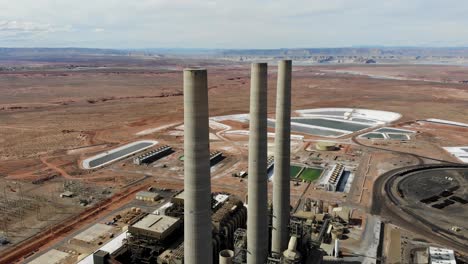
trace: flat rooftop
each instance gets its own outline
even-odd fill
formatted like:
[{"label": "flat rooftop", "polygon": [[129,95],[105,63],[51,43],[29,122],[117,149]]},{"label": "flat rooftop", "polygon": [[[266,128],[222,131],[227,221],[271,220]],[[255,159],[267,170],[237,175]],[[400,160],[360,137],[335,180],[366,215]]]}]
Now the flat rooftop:
[{"label": "flat rooftop", "polygon": [[88,243],[93,241],[97,239],[102,236],[104,236],[109,233],[114,229],[112,228],[114,227],[99,223],[94,225],[82,232],[75,236],[74,239],[83,241]]},{"label": "flat rooftop", "polygon": [[85,159],[82,164],[85,169],[91,169],[100,167],[110,163],[127,157],[133,154],[146,149],[155,145],[159,142],[150,140],[142,140],[134,142],[109,150],[89,158]]},{"label": "flat rooftop", "polygon": [[33,264],[46,264],[44,263],[51,264],[62,263],[66,258],[70,256],[70,254],[65,252],[54,249],[52,249],[28,263]]},{"label": "flat rooftop", "polygon": [[183,199],[184,199],[184,191],[181,192],[175,196],[174,197],[174,198]]},{"label": "flat rooftop", "polygon": [[456,264],[455,255],[454,256],[454,251],[450,249],[431,247],[429,247],[430,263],[433,264]]},{"label": "flat rooftop", "polygon": [[133,225],[133,227],[158,233],[162,233],[166,231],[167,229],[180,221],[178,218],[175,218],[163,215],[157,215],[149,214]]},{"label": "flat rooftop", "polygon": [[[98,249],[102,250],[110,253],[111,254],[118,250],[124,243],[124,241],[127,237],[128,233],[127,231],[122,233],[113,239],[111,240],[103,246]],[[94,264],[93,255],[94,254],[89,254],[89,255],[77,263],[80,264]]]},{"label": "flat rooftop", "polygon": [[145,191],[140,191],[135,195],[138,196],[151,198],[155,198],[159,197],[159,194],[157,193]]},{"label": "flat rooftop", "polygon": [[133,225],[129,227],[129,232],[134,236],[146,236],[162,240],[166,238],[182,225],[180,219],[164,215],[160,215],[148,214]]}]

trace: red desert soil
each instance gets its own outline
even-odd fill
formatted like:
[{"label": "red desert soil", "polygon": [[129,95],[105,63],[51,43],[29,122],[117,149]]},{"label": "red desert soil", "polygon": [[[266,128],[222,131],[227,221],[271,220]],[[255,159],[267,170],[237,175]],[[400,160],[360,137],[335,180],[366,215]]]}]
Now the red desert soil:
[{"label": "red desert soil", "polygon": [[64,221],[61,225],[55,226],[52,232],[46,231],[37,234],[35,239],[29,239],[18,245],[11,251],[2,253],[0,259],[0,263],[11,263],[21,257],[34,250],[39,251],[48,247],[72,232],[87,224],[91,223],[100,217],[126,204],[134,198],[132,195],[139,191],[148,187],[150,185],[142,185],[134,187],[116,195],[109,199],[101,202],[100,204],[88,209],[77,216],[73,216],[69,221]]},{"label": "red desert soil", "polygon": [[[162,143],[169,142],[177,152],[169,162],[181,167],[176,157],[182,155],[183,139],[179,136],[170,136],[168,124],[178,124],[183,121],[182,70],[185,64],[171,65],[170,70],[156,67],[140,67],[136,69],[124,69],[84,71],[64,70],[5,73],[0,73],[0,177],[25,179],[58,173],[68,180],[81,178],[103,184],[106,179],[115,181],[143,177],[141,173],[132,170],[132,162],[122,162],[111,165],[107,169],[84,171],[79,169],[78,161],[93,154],[136,139],[155,139]],[[355,70],[356,67],[330,66],[295,66],[293,74],[293,109],[302,109],[322,107],[354,107],[394,111],[404,115],[403,121],[431,118],[447,119],[460,122],[468,122],[468,86],[464,84],[370,78],[366,76],[337,73],[336,70]],[[249,111],[249,64],[219,66],[208,64],[210,116],[246,113]],[[245,151],[234,142],[227,141],[211,146],[223,149],[232,157],[242,158],[235,167],[221,168],[223,177],[213,178],[213,190],[233,192],[244,198],[247,182],[229,176],[233,169],[245,169]],[[464,138],[454,130],[442,128],[435,134],[436,126],[413,124],[423,133],[414,141],[427,143],[432,149],[436,143],[455,144]],[[414,66],[358,66],[359,71],[377,72],[384,75],[404,75],[409,78],[420,75],[421,68]],[[156,170],[158,186],[179,189],[184,185],[181,170],[172,171],[160,168]],[[428,76],[435,79],[442,79],[456,70],[457,76],[468,75],[468,68],[455,68],[432,65],[428,70]],[[268,103],[269,113],[274,115],[276,79],[275,67],[270,67]],[[112,197],[110,208],[116,208],[132,199],[136,188],[126,189],[122,183],[122,194]],[[39,242],[54,241],[79,225],[73,221],[58,233],[41,235]],[[329,194],[308,189],[308,195],[335,200],[340,198],[340,194]],[[297,200],[307,187],[305,183],[292,192],[292,201]],[[15,254],[17,256],[41,245],[33,241]],[[135,135],[140,131],[162,127],[161,131],[144,135]],[[361,183],[370,189],[373,180],[370,176]],[[94,220],[94,210],[86,214],[86,221]],[[227,121],[237,129],[245,129],[241,124]],[[367,192],[358,196],[365,202],[369,200]],[[433,154],[445,155],[437,150]],[[228,138],[239,139],[234,135]],[[91,147],[80,150],[79,147]]]},{"label": "red desert soil", "polygon": [[[101,150],[97,148],[82,152],[69,152],[77,148],[107,144],[106,148],[137,139],[152,138],[162,134],[136,135],[140,131],[183,122],[182,71],[147,68],[135,70],[130,69],[82,71],[54,71],[10,73],[0,73],[0,145],[1,175],[17,178],[27,178],[45,174],[50,170],[69,178],[76,165],[70,167],[63,162],[49,161],[50,157],[70,156],[66,160],[72,163]],[[341,66],[295,66],[293,74],[293,109],[301,109],[323,107],[355,107],[393,111],[402,113],[405,120],[436,118],[465,122],[468,115],[468,86],[461,84],[398,80],[386,80],[332,72],[348,68]],[[244,64],[233,66],[208,65],[209,76],[210,116],[247,113],[249,108],[249,65]],[[364,71],[377,71],[389,74],[403,70],[408,75],[418,74],[421,70],[429,70],[433,77],[442,76],[448,72],[462,71],[468,74],[468,68],[437,66],[370,66],[352,66]],[[270,67],[268,101],[270,114],[274,114],[275,100],[276,68]],[[447,135],[445,140],[453,145],[452,136]],[[423,130],[430,136],[431,131]],[[20,108],[11,108],[12,104]]]}]

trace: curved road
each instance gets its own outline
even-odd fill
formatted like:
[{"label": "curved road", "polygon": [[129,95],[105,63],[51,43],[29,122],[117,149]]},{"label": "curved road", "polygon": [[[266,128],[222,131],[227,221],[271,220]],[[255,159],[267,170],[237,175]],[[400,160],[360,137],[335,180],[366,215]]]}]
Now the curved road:
[{"label": "curved road", "polygon": [[[405,229],[424,236],[437,243],[450,247],[468,255],[468,248],[466,244],[455,241],[449,237],[451,234],[437,226],[417,215],[412,214],[410,211],[400,208],[397,200],[388,189],[399,172],[405,171],[412,168],[451,167],[468,167],[468,166],[462,163],[444,160],[403,151],[393,150],[381,147],[367,145],[360,142],[357,138],[360,134],[352,136],[351,141],[361,147],[411,156],[417,159],[419,165],[402,168],[398,168],[387,172],[379,176],[374,183],[373,189],[371,210],[371,214],[383,216],[391,222]],[[441,164],[432,164],[424,165],[424,159],[443,163]]]},{"label": "curved road", "polygon": [[406,167],[392,170],[381,175],[374,184],[373,195],[373,201],[371,209],[371,214],[384,216],[393,223],[417,234],[421,234],[435,242],[449,247],[461,252],[468,254],[468,249],[465,243],[458,242],[449,237],[454,235],[450,233],[418,215],[414,214],[410,211],[399,207],[399,203],[397,199],[390,190],[391,186],[395,179],[402,174],[406,174],[410,170],[417,169],[415,170],[442,168],[468,168],[468,165],[436,164],[429,165],[421,165]]},{"label": "curved road", "polygon": [[360,146],[372,149],[374,149],[389,152],[405,155],[413,156],[413,157],[417,158],[420,164],[422,164],[425,162],[421,159],[425,159],[439,162],[449,164],[463,164],[463,163],[444,160],[443,160],[431,157],[421,155],[408,152],[401,151],[388,149],[386,148],[379,147],[367,145],[362,143],[357,140],[357,137],[360,135],[356,135],[351,138],[352,142]]}]

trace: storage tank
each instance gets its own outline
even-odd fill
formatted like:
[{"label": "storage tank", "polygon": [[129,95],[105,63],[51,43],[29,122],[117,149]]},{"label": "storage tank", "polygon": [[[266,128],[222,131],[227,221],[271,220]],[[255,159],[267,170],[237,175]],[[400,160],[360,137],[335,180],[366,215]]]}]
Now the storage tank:
[{"label": "storage tank", "polygon": [[297,264],[301,263],[301,259],[302,259],[300,252],[299,252],[296,250],[298,241],[297,242],[297,237],[293,236],[290,239],[288,246],[288,247],[283,253],[282,260],[284,260],[280,263],[291,264]]},{"label": "storage tank", "polygon": [[221,251],[220,250],[219,257],[219,263],[222,264],[230,264],[234,263],[232,261],[234,257],[234,252],[231,250],[226,249]]},{"label": "storage tank", "polygon": [[320,151],[332,151],[337,149],[336,144],[334,142],[320,141],[315,144],[316,149]]}]

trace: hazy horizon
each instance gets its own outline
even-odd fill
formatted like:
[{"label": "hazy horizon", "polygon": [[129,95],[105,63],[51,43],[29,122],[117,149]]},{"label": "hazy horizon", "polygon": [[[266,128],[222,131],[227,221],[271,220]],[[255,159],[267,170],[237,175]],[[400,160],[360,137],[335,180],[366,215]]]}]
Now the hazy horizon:
[{"label": "hazy horizon", "polygon": [[121,51],[130,50],[128,51],[134,50],[138,51],[151,50],[186,50],[213,51],[220,50],[218,51],[227,50],[290,50],[313,49],[468,49],[468,45],[464,46],[390,46],[368,45],[362,45],[360,46],[347,46],[327,47],[323,46],[317,47],[312,46],[310,47],[294,47],[286,48],[282,47],[274,48],[247,48],[249,47],[241,48],[212,48],[200,47],[196,48],[190,47],[152,47],[130,48],[102,47],[78,46],[10,46],[0,46],[0,49],[90,49],[113,50],[123,50]]}]

